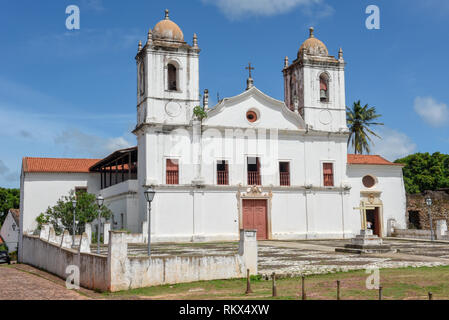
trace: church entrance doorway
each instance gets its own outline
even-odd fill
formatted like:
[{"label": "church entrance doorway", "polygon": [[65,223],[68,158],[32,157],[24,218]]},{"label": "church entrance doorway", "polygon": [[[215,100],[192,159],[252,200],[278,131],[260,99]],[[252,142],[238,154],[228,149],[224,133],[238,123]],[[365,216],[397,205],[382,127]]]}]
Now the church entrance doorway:
[{"label": "church entrance doorway", "polygon": [[244,199],[243,202],[243,228],[248,229],[257,230],[257,240],[268,240],[267,215],[267,200],[261,199],[248,200]]},{"label": "church entrance doorway", "polygon": [[379,236],[377,237],[382,237],[381,228],[381,223],[379,211],[379,207],[375,207],[377,208],[370,210],[366,210],[366,215],[367,225],[370,226],[371,224],[371,230],[373,230],[373,234]]}]

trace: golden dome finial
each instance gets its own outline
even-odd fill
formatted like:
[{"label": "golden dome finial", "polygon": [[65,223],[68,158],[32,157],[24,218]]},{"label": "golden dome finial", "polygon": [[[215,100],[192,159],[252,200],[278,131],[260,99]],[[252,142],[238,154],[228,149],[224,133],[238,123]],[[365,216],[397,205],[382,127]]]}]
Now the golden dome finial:
[{"label": "golden dome finial", "polygon": [[169,10],[167,9],[165,9],[165,19],[167,20],[171,19],[169,17]]},{"label": "golden dome finial", "polygon": [[309,38],[314,38],[314,27],[310,27],[309,30],[310,33]]}]

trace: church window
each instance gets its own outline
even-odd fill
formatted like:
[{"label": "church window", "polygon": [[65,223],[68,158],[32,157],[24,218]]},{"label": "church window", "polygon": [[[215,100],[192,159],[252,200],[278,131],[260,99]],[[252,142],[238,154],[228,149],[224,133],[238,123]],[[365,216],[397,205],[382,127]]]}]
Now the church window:
[{"label": "church window", "polygon": [[246,116],[248,121],[252,123],[256,122],[258,120],[258,116],[256,112],[252,110],[251,110],[247,112]]},{"label": "church window", "polygon": [[290,186],[290,163],[288,162],[281,162],[279,163],[280,177],[280,186]]},{"label": "church window", "polygon": [[367,188],[371,188],[375,186],[376,182],[375,178],[370,175],[367,175],[363,177],[362,181],[363,185]]},{"label": "church window", "polygon": [[217,185],[229,185],[229,177],[228,162],[226,161],[218,161],[217,164]]},{"label": "church window", "polygon": [[327,187],[333,187],[334,185],[334,180],[333,163],[323,163],[323,178],[324,186]]},{"label": "church window", "polygon": [[322,73],[320,77],[320,101],[323,102],[329,102],[329,79],[326,73]]},{"label": "church window", "polygon": [[168,64],[168,90],[171,91],[176,91],[178,90],[177,81],[177,68],[172,64]]},{"label": "church window", "polygon": [[175,185],[179,184],[179,165],[178,160],[171,159],[167,159],[166,162],[166,184],[169,185]]},{"label": "church window", "polygon": [[248,181],[248,185],[261,185],[260,163],[260,159],[256,157],[248,157],[247,160],[247,167]]}]

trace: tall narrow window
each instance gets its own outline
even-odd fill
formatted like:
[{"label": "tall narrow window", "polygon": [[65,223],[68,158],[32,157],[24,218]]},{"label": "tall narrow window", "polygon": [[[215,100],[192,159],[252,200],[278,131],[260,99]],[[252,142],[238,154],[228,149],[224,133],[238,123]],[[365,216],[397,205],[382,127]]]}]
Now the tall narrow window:
[{"label": "tall narrow window", "polygon": [[255,157],[248,157],[247,161],[248,161],[247,165],[248,179],[248,185],[261,185],[260,165],[260,161],[259,158]]},{"label": "tall narrow window", "polygon": [[329,100],[329,79],[327,75],[328,74],[323,73],[320,77],[320,101],[323,102],[328,102]]},{"label": "tall narrow window", "polygon": [[333,167],[333,163],[323,163],[323,176],[324,186],[327,187],[333,187],[334,185],[334,178]]},{"label": "tall narrow window", "polygon": [[172,91],[176,91],[178,90],[177,85],[177,68],[172,64],[168,64],[168,90]]},{"label": "tall narrow window", "polygon": [[167,159],[166,162],[166,184],[171,185],[175,185],[179,184],[179,165],[178,160],[171,159]]},{"label": "tall narrow window", "polygon": [[228,165],[227,161],[218,161],[217,166],[217,185],[229,185],[229,176]]},{"label": "tall narrow window", "polygon": [[290,163],[288,162],[281,162],[279,163],[280,179],[280,186],[290,186]]}]

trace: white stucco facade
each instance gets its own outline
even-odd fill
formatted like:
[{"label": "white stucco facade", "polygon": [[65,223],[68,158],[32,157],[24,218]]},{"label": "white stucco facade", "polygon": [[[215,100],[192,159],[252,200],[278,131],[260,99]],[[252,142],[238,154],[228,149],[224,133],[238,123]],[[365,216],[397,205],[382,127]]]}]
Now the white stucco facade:
[{"label": "white stucco facade", "polygon": [[[76,187],[87,186],[89,192],[103,195],[106,204],[114,213],[114,228],[146,233],[144,222],[148,220],[148,206],[143,193],[150,186],[157,190],[151,212],[151,239],[156,242],[177,241],[209,241],[238,240],[240,229],[248,228],[248,216],[255,217],[257,209],[263,210],[263,239],[335,239],[352,237],[360,231],[361,219],[358,209],[361,203],[376,205],[380,227],[386,225],[388,219],[393,218],[401,225],[405,224],[405,193],[401,168],[381,158],[363,165],[348,162],[347,145],[349,133],[346,123],[344,61],[341,49],[337,59],[329,55],[325,46],[311,34],[299,51],[297,59],[290,64],[286,58],[284,66],[285,101],[280,101],[266,95],[248,79],[248,89],[237,96],[223,99],[215,106],[209,106],[207,90],[203,97],[203,110],[208,116],[201,120],[192,112],[199,104],[199,46],[195,35],[192,47],[184,41],[179,28],[167,18],[163,23],[168,32],[149,32],[146,45],[140,45],[136,59],[138,74],[136,139],[137,143],[136,176],[131,175],[131,155],[128,167],[122,156],[112,157],[97,169],[102,173],[22,173],[21,199],[22,230],[31,231],[35,226],[35,218],[49,206]],[[367,174],[377,181],[373,187],[366,188],[362,181]],[[175,173],[176,178],[169,178],[168,163],[176,163]],[[218,167],[221,175],[226,170],[226,183],[219,183]],[[260,181],[253,183],[248,173],[260,175]],[[386,235],[386,226],[379,229],[380,235]],[[130,173],[128,177],[124,172],[127,167]]]}]

